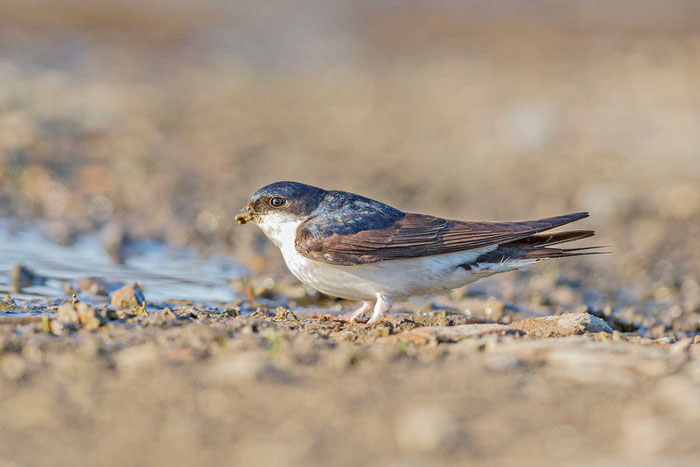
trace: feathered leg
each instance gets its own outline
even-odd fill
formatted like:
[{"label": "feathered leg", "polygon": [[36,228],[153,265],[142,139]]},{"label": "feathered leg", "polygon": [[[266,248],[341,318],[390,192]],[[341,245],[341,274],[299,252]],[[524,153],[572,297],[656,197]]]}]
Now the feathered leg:
[{"label": "feathered leg", "polygon": [[392,299],[387,295],[381,294],[377,294],[377,299],[372,316],[367,324],[372,324],[377,322],[383,318],[390,309],[392,305]]}]

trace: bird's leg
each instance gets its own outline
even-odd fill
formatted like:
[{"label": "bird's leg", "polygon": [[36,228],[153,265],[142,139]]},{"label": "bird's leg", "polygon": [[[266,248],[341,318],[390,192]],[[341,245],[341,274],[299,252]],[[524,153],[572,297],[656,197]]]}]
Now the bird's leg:
[{"label": "bird's leg", "polygon": [[352,323],[356,322],[358,318],[371,309],[375,306],[375,302],[369,301],[364,301],[363,305],[358,309],[352,313],[349,317],[346,318],[348,322]]},{"label": "bird's leg", "polygon": [[367,324],[372,324],[382,319],[385,315],[390,309],[392,305],[392,299],[387,295],[381,294],[377,294],[377,299],[372,316]]}]

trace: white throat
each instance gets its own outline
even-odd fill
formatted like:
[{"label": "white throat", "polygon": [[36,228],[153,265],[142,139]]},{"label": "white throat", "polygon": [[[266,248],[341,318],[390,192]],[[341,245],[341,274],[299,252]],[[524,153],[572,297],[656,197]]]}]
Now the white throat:
[{"label": "white throat", "polygon": [[278,213],[270,213],[262,215],[257,223],[258,226],[273,243],[284,252],[287,249],[295,250],[295,242],[297,229],[303,221],[291,215]]}]

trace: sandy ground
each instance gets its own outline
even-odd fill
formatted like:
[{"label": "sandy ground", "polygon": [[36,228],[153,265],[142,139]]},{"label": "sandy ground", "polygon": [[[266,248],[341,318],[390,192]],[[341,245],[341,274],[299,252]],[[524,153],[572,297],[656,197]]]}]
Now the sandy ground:
[{"label": "sandy ground", "polygon": [[[584,312],[498,324],[479,324],[479,319],[438,311],[393,316],[376,327],[352,325],[334,316],[299,310],[294,316],[245,302],[226,311],[190,306],[148,311],[148,316],[124,311],[100,324],[72,323],[64,308],[49,320],[20,323],[17,318],[3,318],[0,337],[4,350],[0,363],[2,461],[8,465],[52,465],[156,463],[234,465],[324,465],[527,464],[620,465],[631,461],[645,465],[690,465],[700,456],[695,428],[700,420],[700,346],[692,340],[650,339],[611,330],[604,321]],[[241,310],[257,310],[256,316],[234,316]]]},{"label": "sandy ground", "polygon": [[[344,7],[337,2],[305,2],[297,9],[257,9],[253,1],[217,6],[220,2],[169,2],[167,11],[130,2],[40,2],[0,4],[0,215],[18,224],[37,225],[58,243],[69,244],[85,232],[98,232],[115,260],[120,260],[133,239],[160,239],[175,247],[194,247],[203,254],[232,255],[254,271],[241,287],[252,292],[242,303],[149,305],[148,309],[57,311],[72,299],[0,303],[0,394],[0,463],[9,465],[144,464],[406,465],[451,464],[689,465],[698,463],[700,287],[700,86],[700,44],[694,2],[666,1],[663,8],[620,1],[618,13],[572,6],[554,12],[512,0],[505,12],[454,7],[398,9],[393,2]],[[259,186],[282,178],[359,192],[408,210],[464,219],[521,220],[586,210],[592,215],[576,227],[598,231],[589,244],[610,244],[613,255],[553,262],[476,284],[450,295],[396,306],[396,314],[377,327],[345,324],[334,317],[354,306],[301,291],[287,276],[278,254],[252,226],[234,226],[233,215]],[[277,315],[276,303],[292,308],[297,317]]]}]

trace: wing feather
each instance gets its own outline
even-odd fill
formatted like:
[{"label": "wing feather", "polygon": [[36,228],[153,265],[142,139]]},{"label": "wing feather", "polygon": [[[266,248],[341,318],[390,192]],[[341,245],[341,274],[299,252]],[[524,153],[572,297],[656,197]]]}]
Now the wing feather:
[{"label": "wing feather", "polygon": [[[337,265],[347,265],[366,264],[390,260],[436,255],[487,247],[523,239],[537,233],[587,217],[588,213],[578,213],[536,220],[513,222],[471,222],[452,220],[421,214],[407,214],[397,219],[379,223],[382,228],[372,228],[377,224],[376,213],[368,212],[361,215],[371,217],[366,224],[360,216],[351,219],[355,232],[347,233],[347,226],[340,227],[342,233],[335,232],[332,227],[337,218],[330,222],[322,216],[315,217],[300,226],[298,231],[295,245],[298,252],[311,259]],[[362,227],[368,224],[369,228]]]}]

